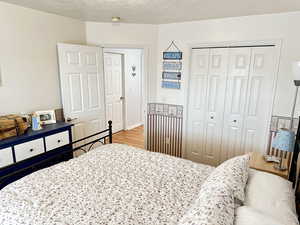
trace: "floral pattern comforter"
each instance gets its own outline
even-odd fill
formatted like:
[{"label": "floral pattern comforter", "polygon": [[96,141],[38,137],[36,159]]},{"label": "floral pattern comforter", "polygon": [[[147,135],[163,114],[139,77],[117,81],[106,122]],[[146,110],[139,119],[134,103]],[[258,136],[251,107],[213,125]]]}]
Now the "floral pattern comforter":
[{"label": "floral pattern comforter", "polygon": [[86,154],[66,162],[38,171],[11,184],[0,191],[0,225],[114,225],[118,224],[139,225],[167,225],[176,224],[192,204],[197,197],[202,184],[214,169],[212,167],[157,153],[150,152],[125,145],[111,144],[97,148]]}]

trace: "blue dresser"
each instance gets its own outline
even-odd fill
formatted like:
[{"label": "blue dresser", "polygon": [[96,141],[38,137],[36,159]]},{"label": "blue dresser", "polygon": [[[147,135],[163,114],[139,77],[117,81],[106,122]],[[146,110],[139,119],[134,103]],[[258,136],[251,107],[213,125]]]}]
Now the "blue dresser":
[{"label": "blue dresser", "polygon": [[54,124],[44,126],[43,130],[35,131],[29,129],[24,135],[7,139],[0,141],[0,189],[12,182],[40,169],[45,168],[63,161],[69,160],[73,157],[72,140],[71,124],[61,122]]}]

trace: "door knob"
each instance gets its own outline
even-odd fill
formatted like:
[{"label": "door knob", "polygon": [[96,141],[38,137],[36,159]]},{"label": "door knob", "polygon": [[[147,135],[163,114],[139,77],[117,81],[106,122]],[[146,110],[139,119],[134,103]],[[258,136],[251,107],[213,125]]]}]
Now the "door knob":
[{"label": "door knob", "polygon": [[238,122],[236,121],[238,120],[233,120],[234,123]]},{"label": "door knob", "polygon": [[124,100],[126,98],[122,96],[121,95],[120,100]]}]

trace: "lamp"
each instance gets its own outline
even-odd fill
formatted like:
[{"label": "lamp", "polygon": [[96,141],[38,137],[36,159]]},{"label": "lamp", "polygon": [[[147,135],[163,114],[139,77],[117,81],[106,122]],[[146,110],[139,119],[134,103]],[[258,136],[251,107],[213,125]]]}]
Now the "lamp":
[{"label": "lamp", "polygon": [[[274,140],[272,144],[272,147],[279,150],[289,152],[293,152],[294,148],[295,138],[295,134],[293,131],[286,129],[280,129],[277,133]],[[283,171],[287,169],[283,164],[282,161],[283,163],[282,155],[281,155],[279,164],[274,166],[275,169]]]},{"label": "lamp", "polygon": [[[292,68],[294,84],[296,88],[291,116],[291,120],[289,130],[287,129],[280,129],[277,133],[275,138],[272,144],[272,147],[279,150],[289,152],[293,152],[294,148],[295,138],[295,134],[293,131],[293,123],[295,110],[297,101],[298,91],[300,84],[300,61],[296,61],[292,63]],[[284,167],[283,164],[282,156],[281,155],[279,165],[274,165],[275,169],[281,170],[285,170],[288,169]]]},{"label": "lamp", "polygon": [[300,85],[300,61],[296,61],[292,63],[292,69],[293,73],[294,83],[296,87],[296,91],[295,95],[294,100],[292,111],[291,117],[290,130],[293,128],[293,124],[295,108],[296,106],[298,93],[298,89]]}]

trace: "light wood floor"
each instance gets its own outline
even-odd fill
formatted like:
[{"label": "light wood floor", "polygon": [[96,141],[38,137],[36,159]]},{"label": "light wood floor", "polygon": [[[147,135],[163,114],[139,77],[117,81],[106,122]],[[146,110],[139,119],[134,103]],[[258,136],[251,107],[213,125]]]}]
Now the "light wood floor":
[{"label": "light wood floor", "polygon": [[144,148],[144,128],[143,126],[139,126],[139,127],[129,130],[125,131],[121,131],[117,133],[113,134],[113,143],[125,144],[136,147],[140,148]]}]

